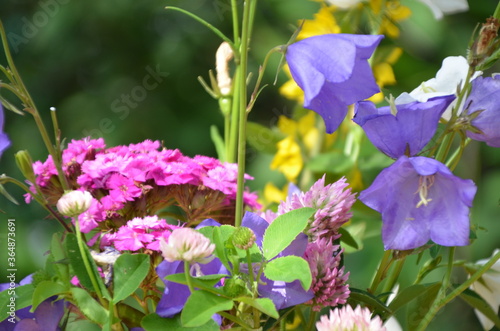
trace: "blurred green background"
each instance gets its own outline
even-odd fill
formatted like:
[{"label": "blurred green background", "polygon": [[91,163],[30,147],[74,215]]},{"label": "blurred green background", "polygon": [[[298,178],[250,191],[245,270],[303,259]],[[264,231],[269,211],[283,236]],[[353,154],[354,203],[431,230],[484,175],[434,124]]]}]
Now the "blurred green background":
[{"label": "blurred green background", "polygon": [[[147,139],[161,140],[167,148],[178,148],[186,155],[202,154],[216,156],[209,134],[210,125],[215,124],[222,128],[217,102],[208,95],[197,81],[197,76],[208,77],[208,70],[214,68],[214,54],[220,42],[214,34],[188,17],[164,9],[166,5],[178,6],[197,14],[231,36],[229,8],[225,0],[148,1],[122,0],[79,1],[75,0],[1,0],[0,17],[8,34],[14,59],[21,74],[49,127],[49,107],[56,107],[63,134],[68,140],[86,136],[103,137],[109,146],[134,143]],[[436,21],[427,7],[413,0],[402,1],[412,9],[413,16],[401,24],[401,36],[393,42],[406,50],[394,68],[399,85],[387,87],[386,91],[396,95],[404,91],[410,91],[423,81],[434,77],[445,56],[464,55],[474,28],[492,14],[498,0],[469,0],[469,12],[447,16],[442,20]],[[483,144],[472,143],[459,171],[459,176],[475,179],[479,189],[473,210],[473,223],[486,229],[478,231],[477,243],[459,251],[459,258],[474,260],[490,256],[494,248],[500,247],[500,152]],[[5,245],[7,219],[16,218],[18,280],[42,267],[51,234],[59,229],[58,225],[46,218],[45,212],[35,204],[24,205],[21,190],[11,185],[6,187],[21,203],[17,207],[0,195],[0,241],[0,266],[7,260]],[[303,0],[260,0],[251,53],[251,67],[255,71],[270,48],[287,42],[299,18],[311,19],[320,6],[318,2]],[[13,143],[0,160],[0,172],[19,179],[23,178],[15,166],[14,153],[22,149],[28,149],[34,160],[46,160],[47,153],[31,117],[7,112],[5,128]],[[280,73],[277,86],[269,86],[264,90],[250,115],[250,120],[269,126],[275,125],[280,114],[290,114],[294,104],[280,96],[277,88],[288,78]],[[381,241],[377,236],[365,243],[370,249],[349,255],[345,260],[353,287],[367,287],[382,252]],[[431,329],[436,331],[444,325],[453,325],[453,330],[471,330],[479,328],[470,308],[461,313],[464,304],[457,301],[441,315]],[[269,179],[283,182],[281,175],[268,169],[272,155],[259,155],[250,149],[248,173],[260,176],[251,186],[257,190]],[[272,61],[264,81],[272,84],[278,59],[277,55]],[[411,281],[414,268],[410,259],[405,280]],[[144,80],[152,72],[158,72],[146,90]],[[6,270],[0,270],[0,282],[5,279]],[[463,278],[464,274],[456,274],[456,282]],[[5,58],[0,54],[0,62],[6,66]],[[381,223],[374,221],[372,227],[379,227]],[[500,71],[498,65],[490,71]]]}]

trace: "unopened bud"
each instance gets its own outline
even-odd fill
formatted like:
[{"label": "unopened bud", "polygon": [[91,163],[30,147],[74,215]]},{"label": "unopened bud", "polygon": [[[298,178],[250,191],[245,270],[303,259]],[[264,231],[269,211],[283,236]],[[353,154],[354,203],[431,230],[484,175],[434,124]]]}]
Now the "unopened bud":
[{"label": "unopened bud", "polygon": [[31,157],[28,151],[24,150],[21,150],[15,154],[15,157],[16,163],[18,167],[24,176],[27,180],[34,184],[36,182],[36,178],[33,169],[33,162]]},{"label": "unopened bud", "polygon": [[69,191],[62,196],[58,201],[56,206],[58,210],[62,215],[72,217],[76,217],[89,209],[91,205],[93,198],[91,194],[87,191]]},{"label": "unopened bud", "polygon": [[235,247],[239,249],[245,250],[250,249],[255,242],[256,238],[255,234],[250,228],[244,227],[237,227],[232,236],[232,242]]},{"label": "unopened bud", "polygon": [[224,280],[224,286],[223,286],[225,294],[232,298],[234,298],[246,294],[247,290],[245,284],[245,283],[241,278],[237,277],[233,278],[228,278]]},{"label": "unopened bud", "polygon": [[224,96],[228,95],[231,91],[232,81],[229,72],[229,62],[233,57],[233,50],[227,42],[223,42],[219,47],[216,53],[216,70],[217,84],[219,88],[221,95]]}]

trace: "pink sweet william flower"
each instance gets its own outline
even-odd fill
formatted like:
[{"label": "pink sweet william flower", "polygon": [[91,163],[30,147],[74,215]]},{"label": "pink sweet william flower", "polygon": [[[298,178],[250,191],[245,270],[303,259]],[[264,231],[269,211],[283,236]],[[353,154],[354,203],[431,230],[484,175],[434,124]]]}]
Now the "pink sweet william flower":
[{"label": "pink sweet william flower", "polygon": [[329,316],[325,315],[321,316],[320,320],[316,324],[317,331],[386,331],[386,329],[383,325],[382,320],[377,316],[372,319],[370,310],[367,308],[363,308],[359,305],[353,310],[351,306],[347,305],[345,307],[332,309]]},{"label": "pink sweet william flower", "polygon": [[215,245],[211,243],[209,239],[197,231],[191,228],[179,228],[172,231],[168,239],[168,242],[163,239],[160,239],[160,247],[162,254],[166,261],[170,262],[179,261],[184,261],[205,264],[213,260],[214,256],[212,254],[215,248]]},{"label": "pink sweet william flower", "polygon": [[344,268],[340,267],[342,250],[339,245],[332,245],[332,238],[320,238],[315,242],[309,243],[304,254],[304,258],[309,264],[312,276],[312,282],[311,289],[315,296],[305,304],[311,304],[313,311],[320,311],[322,307],[331,306],[335,306],[339,304],[345,304],[350,292],[349,287],[346,283],[349,275],[349,273],[344,274]]}]

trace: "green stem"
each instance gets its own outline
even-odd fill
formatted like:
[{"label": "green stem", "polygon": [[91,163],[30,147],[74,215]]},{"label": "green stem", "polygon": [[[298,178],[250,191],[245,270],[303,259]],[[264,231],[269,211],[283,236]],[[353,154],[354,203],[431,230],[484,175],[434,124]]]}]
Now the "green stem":
[{"label": "green stem", "polygon": [[444,163],[445,160],[451,148],[453,142],[453,138],[454,138],[456,133],[452,131],[452,133],[445,136],[439,148],[435,159],[439,161]]},{"label": "green stem", "polygon": [[180,12],[194,19],[195,20],[208,28],[223,40],[227,42],[233,50],[235,58],[239,58],[239,53],[233,42],[227,37],[218,29],[211,24],[204,20],[198,16],[178,7],[170,6],[168,6],[164,9],[171,10],[172,10]]},{"label": "green stem", "polygon": [[255,85],[253,93],[251,95],[250,101],[248,106],[247,107],[247,112],[250,112],[253,107],[254,104],[260,91],[260,85],[264,75],[270,57],[273,53],[282,52],[282,46],[278,46],[273,48],[266,54],[264,61],[263,62],[263,63],[259,69],[259,72],[256,84]]},{"label": "green stem", "polygon": [[467,289],[483,275],[487,271],[500,259],[500,250],[485,264],[480,268],[466,280],[458,286],[446,296],[434,303],[422,320],[416,331],[421,331],[425,330],[439,310]]},{"label": "green stem", "polygon": [[187,284],[190,291],[192,293],[194,292],[194,288],[192,283],[192,279],[190,273],[190,264],[188,261],[184,261],[184,271],[186,278]]},{"label": "green stem", "polygon": [[406,256],[402,258],[397,260],[396,259],[396,263],[392,272],[386,282],[383,289],[382,293],[384,293],[391,292],[396,284],[403,267],[406,260]]},{"label": "green stem", "polygon": [[308,324],[306,330],[314,330],[314,325],[316,318],[316,312],[312,310],[310,310],[310,312]]},{"label": "green stem", "polygon": [[223,317],[236,323],[241,326],[244,330],[251,330],[255,329],[253,328],[249,325],[239,318],[226,312],[222,311],[221,312],[217,312],[217,314],[221,315]]},{"label": "green stem", "polygon": [[497,5],[497,6],[493,15],[493,17],[499,20],[500,20],[500,1]]},{"label": "green stem", "polygon": [[234,163],[237,161],[237,155],[238,133],[238,127],[240,112],[239,113],[240,101],[240,93],[238,92],[241,88],[240,86],[241,80],[240,82],[241,69],[239,64],[235,71],[234,80],[233,79],[234,84],[233,88],[234,88],[232,105],[231,110],[231,117],[229,121],[229,127],[225,128],[226,131],[229,131],[229,141],[227,141],[227,162]]},{"label": "green stem", "polygon": [[462,156],[463,152],[465,148],[471,141],[471,139],[467,137],[468,138],[462,139],[459,148],[455,151],[446,163],[446,166],[452,171],[455,169]]},{"label": "green stem", "polygon": [[369,290],[370,293],[374,294],[378,286],[382,281],[384,279],[388,269],[393,260],[392,260],[391,256],[392,252],[391,250],[386,250],[388,251],[385,251],[373,280]]},{"label": "green stem", "polygon": [[96,278],[94,273],[90,262],[87,255],[82,237],[82,232],[81,234],[80,227],[78,217],[74,217],[77,242],[84,265],[86,269],[88,275],[98,297],[99,301],[102,305],[102,306],[106,307],[102,294],[101,289]]},{"label": "green stem", "polygon": [[254,12],[257,0],[245,0],[243,11],[242,33],[240,49],[240,58],[241,62],[239,64],[240,70],[238,90],[235,94],[239,96],[238,104],[239,104],[238,111],[239,115],[238,122],[238,156],[237,154],[238,172],[237,189],[235,213],[235,227],[241,226],[241,222],[243,213],[243,202],[244,180],[245,167],[246,139],[247,103],[247,87],[246,83],[248,60],[248,51],[251,34],[251,29],[253,18],[251,13]]},{"label": "green stem", "polygon": [[234,40],[236,44],[239,44],[240,40],[239,39],[240,35],[239,28],[239,18],[238,11],[237,0],[231,0],[232,17],[233,27],[233,32]]}]

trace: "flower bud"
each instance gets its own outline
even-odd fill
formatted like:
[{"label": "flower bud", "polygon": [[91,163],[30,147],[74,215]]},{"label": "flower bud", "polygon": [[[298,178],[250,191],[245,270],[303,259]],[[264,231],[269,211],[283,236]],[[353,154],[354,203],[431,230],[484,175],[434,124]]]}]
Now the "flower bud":
[{"label": "flower bud", "polygon": [[247,290],[247,289],[245,285],[245,281],[239,277],[235,277],[233,278],[229,278],[225,279],[224,284],[224,293],[228,295],[229,297],[234,298],[246,294]]},{"label": "flower bud", "polygon": [[233,50],[227,42],[223,42],[219,47],[216,53],[216,63],[217,81],[220,92],[224,96],[228,95],[231,91],[232,81],[229,72],[229,62],[233,57]]},{"label": "flower bud", "polygon": [[65,216],[76,217],[89,209],[93,198],[91,194],[87,191],[68,191],[61,197],[57,203],[57,208],[60,213]]},{"label": "flower bud", "polygon": [[36,178],[33,169],[33,162],[31,157],[28,151],[24,150],[21,150],[15,154],[15,160],[18,167],[26,179],[32,183],[36,183]]},{"label": "flower bud", "polygon": [[495,40],[498,35],[498,30],[500,26],[500,22],[494,17],[490,17],[482,26],[480,30],[479,34],[472,47],[472,54],[471,65],[475,66],[482,63],[485,59],[489,57],[495,49]]},{"label": "flower bud", "polygon": [[168,239],[167,243],[164,238],[160,238],[160,249],[164,258],[169,262],[182,261],[205,264],[211,261],[214,257],[212,254],[215,248],[215,245],[211,243],[209,239],[199,232],[191,228],[178,228],[173,230]]},{"label": "flower bud", "polygon": [[255,234],[250,228],[244,227],[237,227],[232,236],[232,242],[235,247],[239,249],[245,250],[250,249],[255,242],[256,238]]}]

